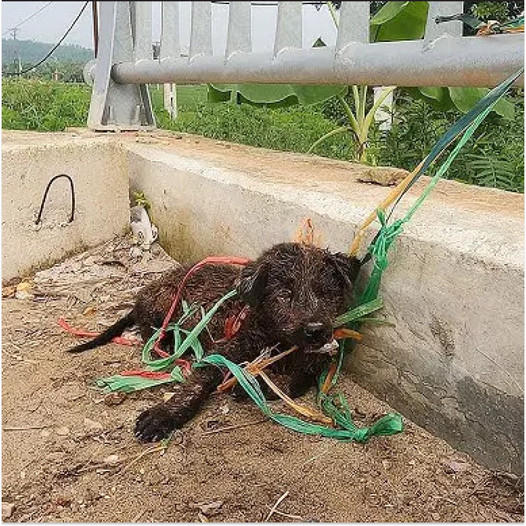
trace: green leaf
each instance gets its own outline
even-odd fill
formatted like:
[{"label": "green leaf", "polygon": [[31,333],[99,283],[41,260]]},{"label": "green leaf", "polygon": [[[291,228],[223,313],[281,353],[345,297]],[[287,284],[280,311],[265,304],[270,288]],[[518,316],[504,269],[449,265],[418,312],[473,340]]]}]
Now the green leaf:
[{"label": "green leaf", "polygon": [[446,87],[407,87],[403,89],[413,98],[422,100],[427,103],[433,108],[440,111],[446,111],[455,107],[450,98],[448,88]]},{"label": "green leaf", "polygon": [[370,22],[371,25],[381,25],[391,20],[395,17],[399,15],[402,10],[407,7],[410,2],[390,1],[380,8],[376,14],[373,17]]},{"label": "green leaf", "polygon": [[376,14],[371,21],[370,33],[370,37],[371,42],[381,42],[419,39],[423,37],[426,24],[428,9],[428,1],[417,1],[405,2],[391,1],[384,5]]},{"label": "green leaf", "polygon": [[[456,107],[464,113],[468,112],[475,104],[489,92],[489,89],[485,88],[465,87],[460,88],[455,87],[448,88],[451,99]],[[505,99],[501,99],[494,107],[495,112],[507,120],[513,120],[514,114],[514,107],[512,103]]]},{"label": "green leaf", "polygon": [[302,104],[307,105],[325,101],[336,95],[342,93],[346,90],[346,86],[340,85],[305,86],[286,84],[209,84],[209,95],[208,100],[211,102],[224,102],[232,99],[232,94],[241,96],[243,102],[261,105],[284,106],[294,104]]}]

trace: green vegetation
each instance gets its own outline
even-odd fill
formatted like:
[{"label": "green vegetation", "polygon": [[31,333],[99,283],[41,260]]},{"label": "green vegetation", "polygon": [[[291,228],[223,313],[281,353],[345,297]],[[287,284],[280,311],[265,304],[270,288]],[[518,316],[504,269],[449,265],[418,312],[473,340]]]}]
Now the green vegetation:
[{"label": "green vegetation", "polygon": [[[489,114],[475,134],[473,139],[468,142],[447,173],[447,178],[488,187],[493,187],[523,193],[524,179],[524,93],[522,89],[516,89],[508,98],[515,110],[512,120],[506,119],[493,112]],[[425,157],[436,141],[462,114],[456,108],[445,111],[437,110],[421,100],[416,100],[402,92],[396,100],[392,129],[387,133],[381,133],[376,127],[371,141],[370,153],[375,163],[395,166],[411,170]]]},{"label": "green vegetation", "polygon": [[[162,108],[162,93],[160,89],[152,88],[152,97],[159,127],[176,131],[199,134],[207,137],[274,149],[306,153],[317,138],[341,126],[345,117],[344,110],[336,98],[313,105],[276,108],[256,107],[248,104],[208,103],[206,86],[179,86],[177,90],[179,117],[174,123]],[[523,111],[523,90],[516,90],[509,98],[515,108],[513,119],[507,120],[494,113],[489,116],[452,166],[448,174],[449,178],[476,184],[523,192],[524,167],[523,146],[524,134]],[[2,128],[59,131],[71,126],[85,126],[89,106],[90,90],[88,86],[29,79],[3,79]],[[397,91],[393,128],[389,133],[382,133],[373,125],[369,138],[370,159],[374,164],[395,166],[412,169],[422,160],[436,140],[461,114],[458,109],[439,110],[420,100],[416,100],[401,90]],[[317,155],[346,160],[355,158],[356,142],[350,137],[334,136],[321,143],[314,151]]]},{"label": "green vegetation", "polygon": [[[345,110],[337,98],[309,106],[293,106],[281,108],[257,107],[246,104],[239,105],[230,103],[214,104],[204,102],[203,87],[178,87],[179,107],[179,118],[174,123],[162,108],[162,97],[154,92],[153,99],[159,126],[166,129],[202,135],[207,137],[274,149],[306,153],[318,138],[340,128],[346,118]],[[508,99],[515,109],[511,120],[492,112],[450,168],[447,178],[474,184],[519,192],[523,192],[524,176],[524,101],[523,90],[516,89]],[[400,93],[396,98],[392,129],[387,133],[381,132],[374,125],[369,138],[369,159],[373,164],[395,166],[411,170],[425,157],[439,137],[463,114],[454,107],[445,111],[436,109],[422,100],[412,98],[409,94],[399,89]],[[313,149],[314,154],[337,159],[350,160],[356,158],[356,142],[351,135],[343,136],[333,135]],[[188,106],[183,105],[179,90],[186,90]],[[188,96],[188,90],[195,90],[197,103]]]},{"label": "green vegetation", "polygon": [[63,131],[66,127],[85,126],[90,102],[90,88],[83,84],[70,84],[34,79],[11,78],[2,80],[2,129],[9,129],[49,131]]}]

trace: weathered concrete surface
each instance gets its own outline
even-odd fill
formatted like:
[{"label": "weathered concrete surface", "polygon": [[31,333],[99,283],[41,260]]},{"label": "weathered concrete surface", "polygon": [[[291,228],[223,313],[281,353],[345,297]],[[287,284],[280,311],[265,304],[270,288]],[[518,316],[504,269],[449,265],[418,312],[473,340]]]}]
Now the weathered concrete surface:
[{"label": "weathered concrete surface", "polygon": [[[523,196],[443,181],[407,227],[393,250],[381,291],[385,304],[382,315],[397,326],[368,329],[363,344],[357,347],[349,365],[355,379],[417,422],[492,469],[523,472]],[[161,242],[177,259],[190,260],[217,253],[253,257],[274,243],[293,239],[301,219],[311,216],[327,247],[346,251],[357,226],[390,190],[356,181],[363,167],[341,162],[227,144],[186,135],[178,140],[165,137],[126,139],[131,188],[144,191],[153,204],[153,219],[160,229]],[[400,206],[398,214],[407,208],[424,185],[422,180]],[[370,229],[369,240],[377,228]]]},{"label": "weathered concrete surface", "polygon": [[[102,136],[95,138],[68,133],[37,133],[2,131],[2,279],[7,280],[28,272],[33,268],[48,266],[63,258],[67,254],[101,243],[124,231],[129,223],[128,176],[121,149],[114,139]],[[75,219],[71,224],[67,222],[70,216],[70,190],[68,181],[62,178],[53,183],[45,205],[40,228],[36,228],[34,224],[46,186],[52,177],[62,173],[70,175],[74,181],[76,201]]]},{"label": "weathered concrete surface", "polygon": [[[365,168],[348,163],[233,145],[191,136],[118,134],[109,136],[86,133],[46,134],[3,132],[3,279],[62,258],[67,252],[104,241],[128,226],[128,177],[131,189],[144,191],[153,205],[153,220],[159,226],[162,245],[176,258],[189,261],[215,253],[254,257],[274,243],[293,239],[302,220],[310,216],[325,245],[335,250],[347,250],[357,226],[390,189],[358,182]],[[355,379],[406,415],[490,468],[521,473],[523,464],[523,196],[442,181],[406,228],[393,250],[381,291],[386,305],[381,315],[395,323],[396,327],[376,327],[366,330],[364,341],[353,354],[348,367]],[[69,215],[69,195],[64,180],[56,183],[45,209],[42,228],[36,232],[32,227],[46,183],[57,173],[69,173],[76,183],[77,215],[73,225],[60,226]],[[421,181],[397,210],[400,215],[423,187]],[[368,242],[377,229],[370,228]]]}]

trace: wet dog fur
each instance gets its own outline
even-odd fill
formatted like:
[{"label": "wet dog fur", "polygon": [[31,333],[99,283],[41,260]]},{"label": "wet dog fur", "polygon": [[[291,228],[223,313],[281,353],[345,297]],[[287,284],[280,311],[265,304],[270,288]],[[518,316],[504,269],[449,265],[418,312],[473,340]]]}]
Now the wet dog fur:
[{"label": "wet dog fur", "polygon": [[[243,268],[227,265],[207,265],[191,276],[186,283],[183,296],[189,305],[193,303],[200,305],[207,311],[225,294],[236,287],[239,294],[224,304],[212,318],[207,329],[201,333],[200,340],[206,353],[219,353],[235,363],[253,361],[264,348],[276,347],[281,351],[297,344],[299,349],[269,367],[269,377],[292,398],[303,395],[314,383],[329,360],[328,355],[312,352],[332,340],[334,319],[348,308],[352,290],[360,265],[357,259],[301,243],[281,243],[267,250],[256,260]],[[169,401],[157,405],[141,413],[136,421],[135,434],[141,441],[155,441],[165,437],[191,419],[222,380],[222,373],[217,367],[209,366],[194,369],[186,381],[174,387],[175,394]],[[129,326],[136,324],[145,343],[163,322],[181,281],[191,266],[173,269],[141,290],[132,311],[92,341],[73,348],[70,352],[81,352],[107,343]],[[238,333],[229,341],[216,343],[224,337],[225,321],[232,315],[237,315],[246,303],[251,307]],[[201,315],[198,311],[182,325],[189,330],[199,321]],[[168,350],[174,346],[167,336],[163,342]],[[173,316],[174,321],[182,316],[180,305]],[[273,394],[262,385],[265,396],[271,399]],[[234,394],[241,399],[244,393],[239,387]]]}]

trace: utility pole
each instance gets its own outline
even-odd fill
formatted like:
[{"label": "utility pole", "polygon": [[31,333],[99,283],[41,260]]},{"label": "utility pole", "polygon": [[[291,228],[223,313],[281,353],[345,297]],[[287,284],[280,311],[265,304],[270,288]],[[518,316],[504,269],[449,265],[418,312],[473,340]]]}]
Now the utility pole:
[{"label": "utility pole", "polygon": [[15,70],[17,70],[20,74],[22,70],[22,66],[18,47],[17,34],[18,30],[19,32],[19,27],[14,27],[9,29],[12,35],[12,38],[15,43],[15,47],[14,51],[15,55],[14,61],[15,65]]}]

